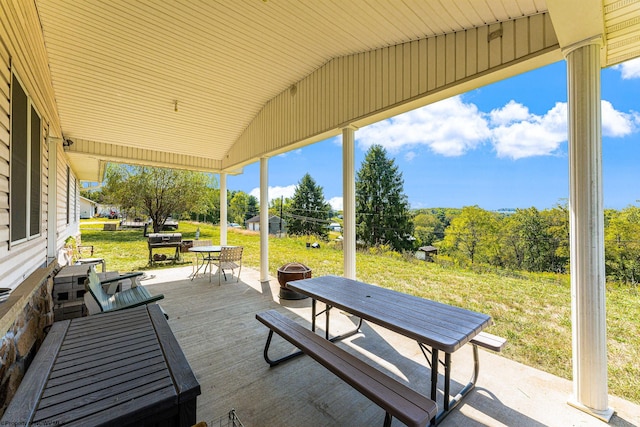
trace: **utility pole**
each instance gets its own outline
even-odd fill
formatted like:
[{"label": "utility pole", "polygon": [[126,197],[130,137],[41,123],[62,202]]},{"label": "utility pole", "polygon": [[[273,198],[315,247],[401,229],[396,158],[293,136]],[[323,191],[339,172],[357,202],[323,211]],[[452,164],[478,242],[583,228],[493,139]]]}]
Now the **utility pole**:
[{"label": "utility pole", "polygon": [[279,230],[279,234],[280,238],[282,238],[283,224],[283,195],[281,195],[280,217]]}]

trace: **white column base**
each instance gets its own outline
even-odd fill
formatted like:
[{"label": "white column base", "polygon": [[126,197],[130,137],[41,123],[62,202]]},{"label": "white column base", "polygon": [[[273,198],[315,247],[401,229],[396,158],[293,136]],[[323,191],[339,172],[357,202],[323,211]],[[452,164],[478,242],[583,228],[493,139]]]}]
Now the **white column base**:
[{"label": "white column base", "polygon": [[612,417],[615,412],[613,408],[609,407],[605,410],[598,410],[586,406],[577,401],[573,395],[571,395],[568,400],[568,404],[580,410],[601,420],[608,423]]}]

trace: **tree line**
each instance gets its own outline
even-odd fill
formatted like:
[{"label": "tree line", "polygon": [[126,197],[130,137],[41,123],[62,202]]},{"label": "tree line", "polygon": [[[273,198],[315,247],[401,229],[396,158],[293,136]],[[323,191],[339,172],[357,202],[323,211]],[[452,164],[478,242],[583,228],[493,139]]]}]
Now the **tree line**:
[{"label": "tree line", "polygon": [[[439,208],[414,210],[415,235],[419,245],[432,245],[438,248],[441,256],[459,265],[483,264],[507,269],[537,272],[551,272],[568,273],[570,258],[569,223],[569,211],[567,205],[559,204],[549,209],[539,210],[534,207],[516,210],[508,214],[484,210],[477,206],[468,206],[461,209]],[[611,280],[636,285],[640,280],[640,207],[630,206],[620,210],[608,209],[604,211],[605,264],[607,277]]]},{"label": "tree line", "polygon": [[[483,264],[507,269],[564,273],[569,271],[569,213],[566,205],[559,204],[550,209],[539,210],[534,207],[507,212],[488,211],[476,206],[467,206],[460,209],[450,208],[410,209],[403,187],[402,174],[382,146],[373,145],[368,151],[356,175],[356,238],[360,246],[382,248],[399,252],[411,252],[423,246],[433,245],[438,249],[440,259],[449,260],[460,266]],[[123,211],[135,216],[140,214],[150,217],[156,233],[170,215],[217,223],[220,216],[218,180],[211,174],[142,166],[110,165],[102,191],[81,194],[95,201],[118,204]],[[607,277],[618,281],[636,284],[640,279],[640,207],[630,206],[623,210],[605,210],[605,257]],[[270,215],[283,216],[288,235],[306,235],[326,240],[329,232],[328,224],[338,215],[325,200],[322,189],[308,173],[298,182],[293,197],[272,200],[269,207]],[[227,191],[228,221],[244,225],[247,220],[259,214],[258,198],[241,191]]]}]

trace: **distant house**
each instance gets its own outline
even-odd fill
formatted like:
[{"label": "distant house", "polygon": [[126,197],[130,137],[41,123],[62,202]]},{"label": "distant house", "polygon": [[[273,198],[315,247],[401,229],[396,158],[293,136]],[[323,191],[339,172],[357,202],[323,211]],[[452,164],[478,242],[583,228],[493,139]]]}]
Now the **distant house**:
[{"label": "distant house", "polygon": [[80,219],[88,219],[94,217],[98,212],[98,203],[84,197],[80,196],[79,197],[80,215]]},{"label": "distant house", "polygon": [[342,230],[342,226],[338,223],[334,223],[336,222],[329,224],[328,228],[332,231],[336,231],[339,232]]},{"label": "distant house", "polygon": [[433,261],[433,257],[437,254],[438,250],[436,247],[432,246],[423,246],[418,249],[415,254],[415,258],[426,261]]},{"label": "distant house", "polygon": [[[275,215],[273,215],[268,218],[269,224],[269,234],[277,234],[286,232],[286,221]],[[248,219],[245,223],[247,229],[253,231],[260,231],[260,216],[258,215]]]},{"label": "distant house", "polygon": [[113,219],[117,218],[121,216],[120,212],[119,207],[115,205],[99,204],[98,205],[98,214],[100,217]]}]

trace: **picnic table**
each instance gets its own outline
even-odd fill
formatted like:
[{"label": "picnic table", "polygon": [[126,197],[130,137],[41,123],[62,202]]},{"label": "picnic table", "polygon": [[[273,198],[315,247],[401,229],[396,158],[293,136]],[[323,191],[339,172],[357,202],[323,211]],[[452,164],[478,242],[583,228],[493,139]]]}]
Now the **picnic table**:
[{"label": "picnic table", "polygon": [[[357,333],[359,326],[354,331],[338,337],[330,337],[330,311],[334,307],[417,341],[425,356],[430,352],[431,378],[431,399],[436,402],[438,389],[439,353],[444,352],[444,401],[443,408],[433,420],[436,425],[474,388],[478,373],[479,361],[477,346],[472,341],[484,329],[492,324],[492,318],[487,315],[384,288],[338,276],[321,276],[287,283],[288,288],[312,298],[312,331],[316,329],[316,302],[320,301],[326,304],[326,324],[325,333],[327,339],[336,340]],[[473,344],[474,374],[468,384],[452,400],[450,396],[451,368],[451,354],[470,342]]]},{"label": "picnic table", "polygon": [[0,425],[23,425],[27,426],[71,424],[76,425],[160,425],[193,426],[196,421],[196,400],[200,392],[200,387],[160,308],[156,304],[54,323],[1,420]]}]

